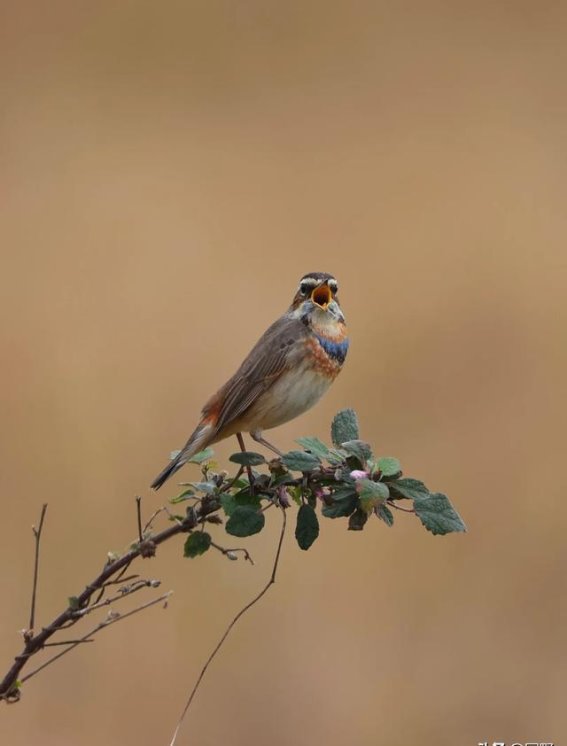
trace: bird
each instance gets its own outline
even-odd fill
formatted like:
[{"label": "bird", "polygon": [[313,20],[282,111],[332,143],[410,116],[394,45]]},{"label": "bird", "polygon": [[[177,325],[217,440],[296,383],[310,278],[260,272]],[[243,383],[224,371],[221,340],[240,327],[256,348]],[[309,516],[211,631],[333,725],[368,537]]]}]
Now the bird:
[{"label": "bird", "polygon": [[349,346],[345,317],[339,304],[337,280],[330,274],[323,272],[310,272],[302,277],[292,302],[287,311],[266,330],[235,373],[204,405],[200,420],[184,446],[152,482],[151,487],[156,491],[193,456],[210,445],[236,434],[241,451],[246,451],[242,433],[249,433],[253,440],[279,455],[280,451],[263,438],[262,432],[288,422],[310,409],[328,389],[342,368]]}]

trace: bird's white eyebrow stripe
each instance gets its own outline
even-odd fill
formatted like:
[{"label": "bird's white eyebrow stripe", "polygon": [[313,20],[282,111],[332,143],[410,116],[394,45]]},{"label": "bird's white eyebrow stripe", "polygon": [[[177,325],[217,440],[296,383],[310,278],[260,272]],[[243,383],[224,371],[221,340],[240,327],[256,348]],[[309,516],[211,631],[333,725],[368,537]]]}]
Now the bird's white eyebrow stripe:
[{"label": "bird's white eyebrow stripe", "polygon": [[319,284],[318,280],[312,277],[308,277],[303,279],[302,279],[300,283],[300,287],[304,286],[305,285],[311,285],[314,287]]}]

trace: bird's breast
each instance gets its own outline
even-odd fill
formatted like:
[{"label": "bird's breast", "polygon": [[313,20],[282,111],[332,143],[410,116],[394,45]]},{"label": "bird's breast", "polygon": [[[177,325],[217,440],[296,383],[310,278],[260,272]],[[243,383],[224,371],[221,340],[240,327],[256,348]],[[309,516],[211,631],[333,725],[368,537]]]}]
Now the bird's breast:
[{"label": "bird's breast", "polygon": [[306,344],[306,354],[309,367],[313,372],[326,378],[331,382],[335,379],[341,369],[346,353],[342,350],[334,343],[325,339],[323,343],[318,337],[314,336],[309,338]]},{"label": "bird's breast", "polygon": [[334,379],[340,370],[348,352],[349,342],[345,325],[337,323],[323,326],[313,325],[311,334],[307,340],[308,353],[311,358],[314,369]]},{"label": "bird's breast", "polygon": [[273,428],[293,419],[311,408],[327,390],[340,371],[348,350],[348,341],[344,324],[323,328],[312,328],[309,334],[290,349],[286,369],[233,426],[231,432]]},{"label": "bird's breast", "polygon": [[273,384],[268,390],[264,392],[238,423],[237,430],[251,431],[257,429],[269,429],[285,423],[304,413],[314,405],[328,389],[334,379],[334,375],[329,375],[315,369],[311,363],[305,359],[300,363],[287,369]]}]

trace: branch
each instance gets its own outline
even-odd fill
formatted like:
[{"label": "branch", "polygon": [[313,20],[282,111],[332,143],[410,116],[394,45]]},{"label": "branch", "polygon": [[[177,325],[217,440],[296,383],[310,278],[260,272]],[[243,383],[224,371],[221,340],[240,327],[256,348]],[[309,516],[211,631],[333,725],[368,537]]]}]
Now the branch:
[{"label": "branch", "polygon": [[34,572],[29,625],[25,635],[32,636],[35,624],[35,613],[37,588],[39,569],[39,556],[41,536],[45,517],[48,505],[45,503],[42,507],[38,528],[32,527],[32,529],[35,539],[35,549]]},{"label": "branch", "polygon": [[42,670],[72,650],[80,644],[95,641],[90,639],[99,631],[159,603],[162,602],[166,603],[168,598],[172,595],[173,591],[169,591],[161,596],[151,600],[122,615],[115,612],[110,612],[105,620],[98,624],[81,638],[74,641],[55,643],[56,644],[69,644],[69,647],[59,653],[51,658],[22,678],[22,683],[30,679]]},{"label": "branch", "polygon": [[[46,626],[34,633],[41,538],[47,506],[43,506],[35,535],[35,560],[29,628],[23,634],[24,646],[0,682],[0,700],[15,703],[20,697],[20,675],[30,660],[47,646],[64,645],[64,649],[21,679],[25,681],[79,645],[90,641],[97,632],[119,619],[124,619],[167,598],[168,594],[147,602],[123,615],[113,612],[86,635],[73,639],[51,639],[58,633],[73,626],[86,616],[147,587],[157,587],[159,581],[140,578],[137,574],[126,575],[132,563],[139,558],[153,558],[158,546],[180,534],[188,534],[184,547],[184,557],[195,558],[212,548],[233,561],[241,552],[246,560],[253,561],[245,547],[227,548],[214,540],[205,528],[224,524],[221,510],[227,518],[224,530],[233,537],[247,537],[263,530],[268,510],[276,506],[282,510],[283,523],[271,577],[260,593],[235,616],[205,664],[190,695],[173,737],[172,745],[205,673],[233,627],[244,613],[261,599],[275,580],[286,523],[285,510],[295,502],[298,506],[295,536],[301,550],[308,550],[320,534],[318,514],[331,519],[348,518],[348,529],[362,531],[371,516],[376,516],[389,527],[395,522],[391,508],[415,515],[426,529],[435,535],[466,530],[463,521],[444,494],[430,492],[422,481],[403,477],[399,461],[391,457],[375,457],[369,444],[359,439],[357,418],[353,410],[342,410],[333,418],[330,447],[314,436],[297,440],[302,449],[279,455],[268,462],[261,454],[245,450],[243,438],[238,438],[242,450],[229,458],[239,466],[236,475],[231,479],[226,472],[213,473],[210,448],[191,459],[201,465],[201,481],[183,483],[183,491],[169,502],[175,506],[185,502],[185,516],[175,515],[165,506],[158,508],[144,525],[141,513],[141,498],[136,498],[136,542],[120,556],[110,555],[101,572],[76,596],[70,596],[68,606]],[[171,521],[167,528],[154,533],[154,522],[160,516]],[[121,582],[122,587],[109,594]],[[399,506],[402,501],[412,507]],[[261,465],[264,472],[255,471]]]},{"label": "branch", "polygon": [[[136,544],[127,552],[115,559],[108,561],[101,573],[78,595],[70,598],[70,605],[47,625],[34,635],[32,631],[24,635],[24,648],[16,658],[0,683],[0,700],[15,701],[19,700],[19,675],[30,659],[40,651],[55,633],[76,623],[85,613],[94,595],[103,594],[107,586],[116,582],[115,576],[125,572],[131,563],[138,557],[151,556],[150,551],[155,551],[155,547],[181,533],[190,531],[207,515],[209,508],[204,503],[200,510],[190,512],[185,519],[166,528],[152,537]],[[36,547],[38,547],[38,538],[39,528],[36,535]],[[34,594],[36,583],[34,578]],[[126,618],[130,613],[121,617]]]}]

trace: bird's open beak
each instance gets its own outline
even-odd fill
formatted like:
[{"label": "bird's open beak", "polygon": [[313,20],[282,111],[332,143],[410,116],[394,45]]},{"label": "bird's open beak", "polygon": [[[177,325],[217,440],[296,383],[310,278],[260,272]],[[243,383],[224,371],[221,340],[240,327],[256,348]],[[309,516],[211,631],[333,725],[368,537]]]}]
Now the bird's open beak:
[{"label": "bird's open beak", "polygon": [[332,298],[332,294],[330,289],[326,282],[314,289],[311,295],[311,299],[313,302],[325,311]]}]

